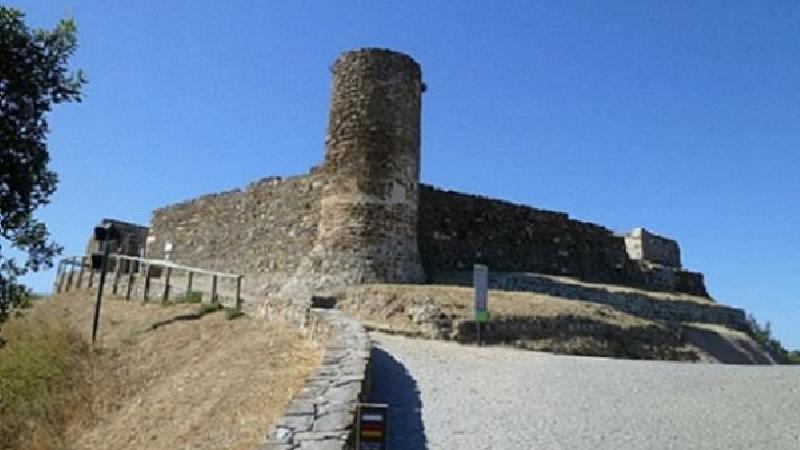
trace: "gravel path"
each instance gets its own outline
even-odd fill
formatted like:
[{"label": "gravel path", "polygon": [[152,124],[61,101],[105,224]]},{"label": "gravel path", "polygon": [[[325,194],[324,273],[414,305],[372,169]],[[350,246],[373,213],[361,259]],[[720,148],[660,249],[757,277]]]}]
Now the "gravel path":
[{"label": "gravel path", "polygon": [[800,449],[800,367],[741,366],[631,361],[584,357],[561,356],[503,348],[473,347],[444,342],[419,340],[374,333],[372,401],[390,402],[390,450],[447,449],[593,449]]}]

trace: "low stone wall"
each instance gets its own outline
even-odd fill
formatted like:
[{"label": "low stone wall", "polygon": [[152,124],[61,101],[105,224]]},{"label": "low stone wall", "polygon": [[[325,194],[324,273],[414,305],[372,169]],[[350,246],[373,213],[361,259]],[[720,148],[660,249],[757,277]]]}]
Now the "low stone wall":
[{"label": "low stone wall", "polygon": [[[688,322],[699,322],[717,324],[739,331],[750,332],[750,328],[743,310],[708,301],[681,300],[679,296],[667,300],[655,298],[658,293],[654,293],[653,296],[639,292],[616,291],[597,287],[563,282],[555,277],[524,273],[491,273],[488,286],[492,289],[540,293],[571,300],[579,300],[609,305],[620,311],[646,319],[661,321]],[[468,286],[472,284],[471,273],[453,273],[441,274],[436,281],[446,284],[454,284]]]},{"label": "low stone wall", "polygon": [[668,325],[656,324],[624,327],[587,318],[570,315],[560,315],[555,317],[543,317],[495,316],[489,321],[480,325],[471,320],[459,321],[453,325],[454,330],[453,338],[460,342],[477,342],[478,325],[480,328],[480,341],[486,344],[509,344],[535,350],[582,355],[621,357],[631,359],[675,360],[696,361],[699,355],[685,348],[687,343],[683,328],[677,323]]},{"label": "low stone wall", "polygon": [[324,346],[322,365],[293,399],[267,436],[267,441],[259,450],[286,450],[295,449],[336,450],[353,448],[354,432],[357,406],[368,391],[370,342],[365,330],[357,320],[339,310],[310,308],[305,316],[300,309],[290,309],[289,313],[296,321],[307,322],[312,337],[320,341]]}]

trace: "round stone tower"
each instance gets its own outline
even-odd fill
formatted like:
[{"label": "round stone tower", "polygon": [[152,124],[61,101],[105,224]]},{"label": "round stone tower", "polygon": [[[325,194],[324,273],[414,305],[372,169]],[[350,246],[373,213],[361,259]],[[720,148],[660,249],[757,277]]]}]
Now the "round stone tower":
[{"label": "round stone tower", "polygon": [[332,97],[326,142],[325,162],[320,171],[326,181],[322,191],[319,229],[314,254],[314,272],[322,276],[324,285],[378,282],[398,283],[423,281],[424,277],[417,246],[417,221],[420,161],[420,124],[422,83],[420,66],[408,55],[388,50],[368,48],[344,53],[336,61],[333,67]]}]

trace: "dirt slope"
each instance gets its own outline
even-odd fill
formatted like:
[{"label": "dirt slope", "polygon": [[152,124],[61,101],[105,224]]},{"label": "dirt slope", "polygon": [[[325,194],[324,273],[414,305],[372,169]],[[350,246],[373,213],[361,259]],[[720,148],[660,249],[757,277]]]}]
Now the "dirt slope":
[{"label": "dirt slope", "polygon": [[[103,303],[100,342],[106,362],[95,374],[94,421],[73,426],[69,434],[72,449],[249,449],[261,442],[268,426],[281,412],[294,393],[318,364],[320,352],[294,329],[284,324],[247,317],[227,321],[221,311],[192,319],[199,305],[162,306],[157,304],[143,305],[118,299],[105,299]],[[81,328],[89,337],[93,302],[89,295],[61,295],[47,307],[61,308],[65,318]]]}]

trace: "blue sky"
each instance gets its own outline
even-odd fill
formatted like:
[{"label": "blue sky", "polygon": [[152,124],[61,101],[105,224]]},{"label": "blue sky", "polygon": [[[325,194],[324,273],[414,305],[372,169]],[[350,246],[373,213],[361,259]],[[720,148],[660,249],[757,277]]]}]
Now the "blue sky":
[{"label": "blue sky", "polygon": [[[74,61],[89,77],[84,103],[59,107],[51,116],[50,152],[61,182],[52,202],[41,214],[68,255],[81,254],[92,226],[103,216],[147,223],[154,208],[202,194],[239,187],[264,176],[300,174],[321,160],[329,95],[330,65],[341,51],[366,46],[387,47],[409,53],[421,64],[428,89],[423,98],[422,181],[555,210],[620,231],[640,225],[680,241],[685,267],[704,272],[712,296],[772,322],[775,333],[790,348],[800,348],[800,81],[800,1],[647,1],[449,2],[405,1],[283,2],[135,1],[11,1],[26,12],[29,25],[49,27],[68,14],[78,21],[80,50]],[[53,272],[27,277],[38,291],[50,289]]]}]

